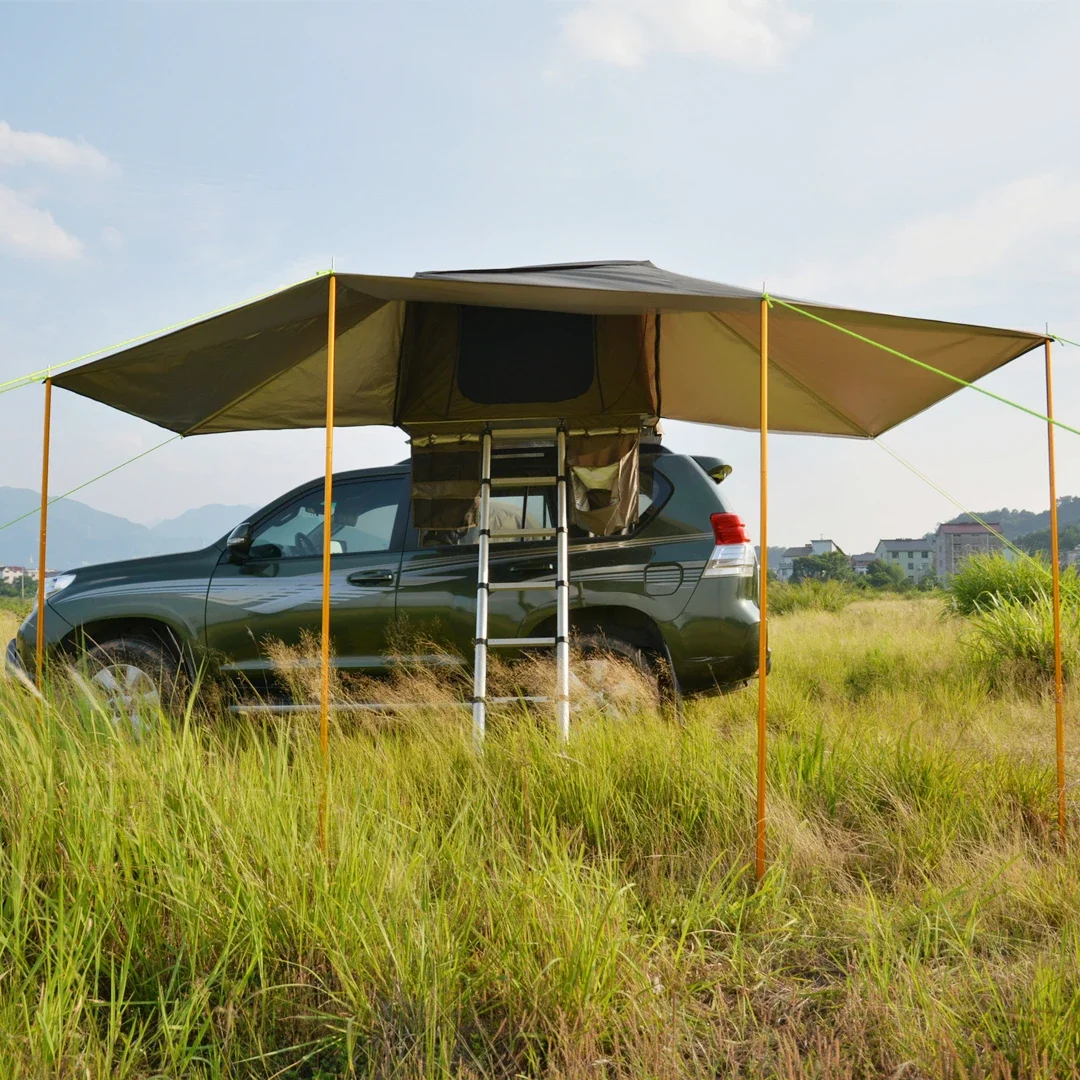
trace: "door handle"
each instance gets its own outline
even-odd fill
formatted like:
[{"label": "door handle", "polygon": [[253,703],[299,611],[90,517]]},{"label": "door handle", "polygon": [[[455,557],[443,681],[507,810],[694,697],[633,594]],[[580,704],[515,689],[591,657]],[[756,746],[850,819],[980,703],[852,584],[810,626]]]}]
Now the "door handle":
[{"label": "door handle", "polygon": [[515,563],[507,567],[507,573],[516,576],[534,575],[545,572],[554,572],[555,566],[553,559],[543,562]]},{"label": "door handle", "polygon": [[350,573],[346,579],[350,584],[359,586],[386,585],[392,584],[395,579],[394,573],[384,570],[363,570]]}]

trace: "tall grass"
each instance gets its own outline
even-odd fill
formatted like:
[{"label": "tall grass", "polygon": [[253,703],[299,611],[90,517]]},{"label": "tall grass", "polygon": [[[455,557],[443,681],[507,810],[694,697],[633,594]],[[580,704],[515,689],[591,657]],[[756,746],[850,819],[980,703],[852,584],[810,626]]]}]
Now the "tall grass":
[{"label": "tall grass", "polygon": [[[988,677],[992,686],[1027,686],[1039,691],[1047,686],[1055,674],[1055,643],[1052,598],[1043,592],[1025,604],[1017,599],[993,597],[975,613],[961,639],[973,664]],[[1064,679],[1072,679],[1080,668],[1080,608],[1073,604],[1062,604],[1062,664]]]},{"label": "tall grass", "polygon": [[846,582],[828,579],[805,579],[798,582],[770,582],[768,589],[769,612],[779,615],[800,611],[819,611],[838,612],[854,602],[860,595],[854,586]]},{"label": "tall grass", "polygon": [[[1051,566],[1039,558],[1007,559],[998,553],[971,557],[949,584],[949,603],[951,611],[970,617],[959,638],[973,666],[985,675],[992,687],[1026,687],[1039,692],[1051,682],[1054,674],[1054,633]],[[1062,642],[1063,673],[1068,680],[1080,670],[1080,580],[1071,566],[1061,576]]]},{"label": "tall grass", "polygon": [[0,596],[0,635],[5,645],[29,610],[31,605],[17,597]]},{"label": "tall grass", "polygon": [[[971,615],[991,604],[1001,601],[1016,601],[1022,604],[1033,604],[1052,591],[1051,566],[1039,556],[1007,558],[999,552],[969,557],[949,582],[948,593],[952,607],[960,615]],[[1061,575],[1063,597],[1067,602],[1080,603],[1080,583],[1074,567],[1068,567]]]},{"label": "tall grass", "polygon": [[472,750],[463,709],[414,710],[378,731],[336,723],[332,734],[327,857],[315,843],[321,772],[313,721],[183,724],[135,740],[112,727],[76,689],[58,690],[45,710],[24,688],[0,681],[0,1075],[76,1077],[642,1077],[1076,1076],[1080,1052],[1080,856],[1053,850],[1052,721],[1042,701],[983,689],[930,601],[859,602],[842,613],[799,612],[774,624],[769,771],[770,872],[759,888],[752,879],[755,702],[749,693],[691,705],[682,726],[664,723],[646,709],[577,713],[570,747],[561,752],[548,723],[519,708],[496,717],[482,756]]},{"label": "tall grass", "polygon": [[0,645],[6,648],[7,643],[15,634],[19,624],[20,620],[19,616],[14,612],[8,610],[4,607],[0,605]]}]

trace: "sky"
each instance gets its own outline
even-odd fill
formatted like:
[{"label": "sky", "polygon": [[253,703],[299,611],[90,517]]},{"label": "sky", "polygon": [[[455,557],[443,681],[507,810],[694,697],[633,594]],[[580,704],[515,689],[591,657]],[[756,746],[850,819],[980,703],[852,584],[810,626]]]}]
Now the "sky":
[{"label": "sky", "polygon": [[[562,0],[359,0],[347,3],[0,4],[0,382],[235,303],[330,267],[373,274],[598,259],[649,259],[672,271],[850,306],[1050,332],[1080,340],[1080,5],[1071,0]],[[871,550],[881,537],[917,536],[958,512],[956,506],[870,441],[774,435],[770,442],[769,544],[830,537],[847,552]],[[202,436],[172,443],[78,493],[83,502],[143,523],[211,502],[259,505],[322,471],[323,433],[315,431]],[[966,389],[880,439],[967,508],[1047,508],[1046,425]],[[51,490],[64,491],[167,438],[162,430],[60,391],[55,394]],[[728,494],[758,539],[758,435],[728,429],[668,422],[665,442],[677,451],[715,454],[733,463]],[[39,488],[42,391],[37,385],[0,394],[0,485]],[[338,431],[337,468],[384,464],[405,456],[401,432],[375,428]],[[986,388],[1044,412],[1043,356],[1034,352],[984,380]],[[1055,349],[1055,414],[1080,429],[1080,347]],[[1078,436],[1059,433],[1059,493],[1080,494]]]}]

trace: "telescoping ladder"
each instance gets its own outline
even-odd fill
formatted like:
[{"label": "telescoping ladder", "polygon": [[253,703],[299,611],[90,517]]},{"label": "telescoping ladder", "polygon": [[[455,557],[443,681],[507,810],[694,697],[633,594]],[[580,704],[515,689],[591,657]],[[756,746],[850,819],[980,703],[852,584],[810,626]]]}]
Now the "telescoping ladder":
[{"label": "telescoping ladder", "polygon": [[[487,655],[489,647],[554,647],[556,662],[556,717],[559,740],[566,743],[569,736],[569,596],[568,513],[566,483],[566,429],[486,429],[481,440],[481,474],[473,702],[473,733],[478,746],[483,741],[486,727],[487,683]],[[524,589],[554,590],[556,599],[556,631],[554,637],[488,638],[489,594],[494,591],[516,591]],[[556,568],[554,580],[493,582],[489,579],[491,539],[518,539],[552,537],[556,539]],[[517,487],[554,486],[556,493],[556,526],[545,528],[492,529],[490,501],[492,487]],[[535,440],[554,436],[556,467],[554,476],[492,478],[492,440]]]}]

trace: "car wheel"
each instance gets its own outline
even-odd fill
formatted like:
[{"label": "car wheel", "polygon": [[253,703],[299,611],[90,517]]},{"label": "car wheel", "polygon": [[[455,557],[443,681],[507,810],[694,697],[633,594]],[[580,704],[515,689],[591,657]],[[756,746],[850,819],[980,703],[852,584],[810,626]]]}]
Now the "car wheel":
[{"label": "car wheel", "polygon": [[128,727],[136,733],[144,731],[161,717],[162,711],[175,708],[183,698],[180,666],[172,655],[157,642],[135,637],[120,637],[96,645],[85,653],[84,663],[89,684],[104,705],[115,725]]},{"label": "car wheel", "polygon": [[573,643],[574,656],[571,663],[571,694],[576,690],[619,711],[647,708],[658,709],[662,708],[662,696],[656,672],[643,651],[630,643],[601,634],[575,636]]}]

